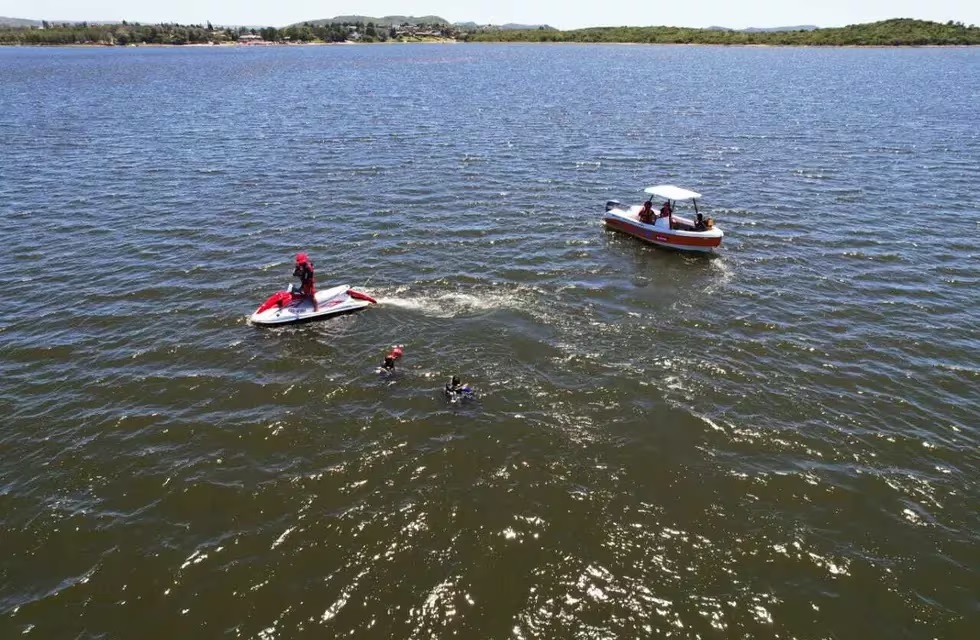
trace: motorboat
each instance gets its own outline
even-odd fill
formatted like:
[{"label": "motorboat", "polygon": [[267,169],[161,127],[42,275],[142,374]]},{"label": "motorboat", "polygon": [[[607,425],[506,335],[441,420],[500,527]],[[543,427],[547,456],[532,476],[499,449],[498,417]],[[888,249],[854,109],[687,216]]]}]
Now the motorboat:
[{"label": "motorboat", "polygon": [[357,311],[378,302],[371,296],[353,289],[348,285],[340,285],[315,292],[317,304],[315,311],[312,299],[303,295],[298,286],[294,284],[272,295],[248,319],[253,325],[268,326],[312,321]]},{"label": "motorboat", "polygon": [[[618,200],[607,201],[603,221],[606,227],[631,235],[654,245],[682,251],[711,252],[719,247],[724,235],[710,217],[706,218],[698,211],[697,202],[701,194],[672,185],[649,186],[642,191],[651,196],[645,204],[650,203],[645,215],[643,205],[624,206]],[[695,218],[674,214],[676,203],[692,201]],[[654,196],[664,200],[664,206],[658,211],[652,208]]]}]

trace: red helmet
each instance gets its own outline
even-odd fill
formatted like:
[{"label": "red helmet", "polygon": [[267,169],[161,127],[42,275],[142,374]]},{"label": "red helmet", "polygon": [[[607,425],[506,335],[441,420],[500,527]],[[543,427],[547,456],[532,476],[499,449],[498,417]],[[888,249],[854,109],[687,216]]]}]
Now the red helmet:
[{"label": "red helmet", "polygon": [[306,253],[301,252],[296,255],[295,260],[297,264],[302,264],[308,262],[308,257]]}]

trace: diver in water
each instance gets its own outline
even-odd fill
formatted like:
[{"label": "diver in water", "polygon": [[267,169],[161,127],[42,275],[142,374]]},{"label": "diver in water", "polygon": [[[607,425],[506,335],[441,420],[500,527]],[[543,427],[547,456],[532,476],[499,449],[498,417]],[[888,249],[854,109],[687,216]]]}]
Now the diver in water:
[{"label": "diver in water", "polygon": [[402,345],[397,345],[392,348],[392,351],[385,355],[382,366],[378,370],[379,373],[389,374],[394,373],[396,361],[400,359],[404,354]]},{"label": "diver in water", "polygon": [[473,397],[473,389],[467,384],[461,383],[460,379],[457,375],[453,375],[450,382],[445,385],[444,389],[444,393],[451,403],[457,402],[463,399]]},{"label": "diver in water", "polygon": [[318,304],[315,293],[315,280],[313,263],[309,259],[306,253],[301,252],[296,255],[295,263],[294,276],[299,278],[301,282],[301,292],[303,296],[309,298],[312,302],[314,312],[318,311]]}]

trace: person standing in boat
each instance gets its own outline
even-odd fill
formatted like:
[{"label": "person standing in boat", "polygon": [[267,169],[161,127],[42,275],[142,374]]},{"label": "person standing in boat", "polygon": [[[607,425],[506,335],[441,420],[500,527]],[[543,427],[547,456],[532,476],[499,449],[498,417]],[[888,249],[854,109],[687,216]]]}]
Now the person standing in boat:
[{"label": "person standing in boat", "polygon": [[315,295],[315,284],[314,265],[309,259],[306,253],[301,252],[296,255],[295,263],[294,276],[299,278],[301,282],[301,293],[312,300],[314,312],[318,311],[318,304]]}]

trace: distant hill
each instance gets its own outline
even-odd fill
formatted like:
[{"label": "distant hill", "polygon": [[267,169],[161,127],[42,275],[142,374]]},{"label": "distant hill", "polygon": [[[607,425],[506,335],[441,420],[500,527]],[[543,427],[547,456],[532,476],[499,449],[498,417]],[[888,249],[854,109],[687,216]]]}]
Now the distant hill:
[{"label": "distant hill", "polygon": [[0,26],[7,27],[40,27],[43,22],[36,20],[24,19],[5,17],[0,16]]},{"label": "distant hill", "polygon": [[471,21],[469,22],[454,22],[452,26],[458,29],[471,31],[476,30],[555,30],[555,28],[545,24],[526,24],[508,23],[500,25],[490,24],[479,24]]},{"label": "distant hill", "polygon": [[86,21],[76,20],[45,20],[47,21],[14,18],[0,17],[0,27],[16,28],[29,27],[42,27],[45,22],[51,27],[69,25],[80,25],[84,24],[93,25],[116,25],[121,24],[121,21],[115,20],[111,21],[91,20]]},{"label": "distant hill", "polygon": [[818,29],[819,27],[812,25],[801,25],[797,26],[788,26],[776,27],[758,28],[752,27],[740,30],[741,31],[749,33],[783,32],[798,31],[810,31]]},{"label": "distant hill", "polygon": [[506,24],[502,25],[501,24],[499,28],[506,30],[540,29],[549,30],[557,30],[554,28],[547,24],[527,25],[511,23]]},{"label": "distant hill", "polygon": [[773,33],[799,31],[812,31],[820,28],[814,25],[802,25],[798,26],[771,27],[761,28],[751,27],[743,29],[733,29],[728,27],[718,26],[711,26],[706,28],[707,31],[730,31],[746,33]]},{"label": "distant hill", "polygon": [[528,25],[512,23],[508,23],[501,25],[492,25],[496,28],[503,30],[537,30],[539,29],[554,30],[554,28],[548,25],[540,24]]},{"label": "distant hill", "polygon": [[307,24],[318,26],[345,23],[350,24],[359,22],[366,23],[372,22],[376,25],[383,26],[398,26],[406,23],[411,25],[428,24],[440,24],[449,25],[450,23],[442,17],[431,15],[418,17],[414,16],[393,15],[380,17],[374,17],[359,15],[347,15],[330,18],[305,21],[296,24],[298,25]]}]

